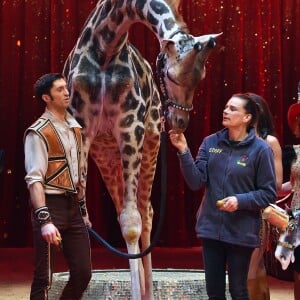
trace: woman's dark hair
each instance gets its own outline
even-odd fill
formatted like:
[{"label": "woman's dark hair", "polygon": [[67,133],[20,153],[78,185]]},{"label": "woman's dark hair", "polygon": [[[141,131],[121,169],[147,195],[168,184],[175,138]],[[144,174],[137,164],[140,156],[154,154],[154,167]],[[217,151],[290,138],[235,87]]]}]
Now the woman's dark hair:
[{"label": "woman's dark hair", "polygon": [[254,126],[257,122],[259,119],[260,110],[259,107],[258,103],[253,99],[250,93],[237,93],[239,94],[234,94],[233,97],[236,97],[242,99],[246,101],[244,108],[249,115],[250,113],[252,117],[250,123],[248,124],[247,131],[249,131],[251,127],[255,127]]},{"label": "woman's dark hair", "polygon": [[258,118],[256,126],[257,132],[260,137],[264,139],[269,135],[275,135],[275,130],[272,116],[268,105],[265,99],[262,97],[254,93],[248,93],[251,98],[258,104],[259,108],[259,118]]},{"label": "woman's dark hair", "polygon": [[42,97],[45,93],[46,94],[50,95],[50,89],[52,88],[53,84],[53,82],[59,79],[64,79],[63,75],[59,73],[50,73],[42,76],[37,80],[34,86],[34,92],[36,96],[36,98],[40,100],[41,101],[43,101]]},{"label": "woman's dark hair", "polygon": [[287,145],[282,148],[282,163],[283,167],[288,168],[290,170],[291,165],[293,161],[297,159],[297,155],[293,146],[291,145]]}]

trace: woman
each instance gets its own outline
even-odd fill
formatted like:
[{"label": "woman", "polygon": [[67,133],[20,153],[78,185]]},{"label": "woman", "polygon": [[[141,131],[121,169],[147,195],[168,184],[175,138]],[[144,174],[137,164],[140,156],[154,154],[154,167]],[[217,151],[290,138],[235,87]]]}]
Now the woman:
[{"label": "woman", "polygon": [[254,125],[258,117],[258,106],[248,94],[235,94],[228,101],[223,112],[223,123],[224,129],[205,138],[200,147],[196,159],[194,160],[189,149],[184,135],[170,130],[169,133],[171,142],[179,151],[178,155],[183,175],[190,188],[197,191],[204,183],[206,190],[197,216],[196,233],[202,240],[203,257],[205,268],[206,288],[209,299],[225,299],[225,286],[226,265],[228,269],[229,288],[232,299],[249,299],[247,288],[247,277],[250,259],[254,248],[259,247],[260,243],[259,235],[260,225],[260,210],[276,200],[276,186],[273,154],[271,149],[263,140],[256,136]]},{"label": "woman", "polygon": [[[293,152],[288,155],[291,159],[290,174],[290,181],[286,182],[282,185],[282,192],[286,193],[293,192],[293,196],[291,202],[291,211],[300,210],[300,145],[293,145],[291,149],[289,149]],[[300,138],[300,103],[297,103],[290,106],[287,117],[289,126],[295,137]],[[300,299],[300,246],[295,248],[294,253],[295,260],[293,265],[294,271],[294,299]]]},{"label": "woman", "polygon": [[[261,231],[261,244],[259,248],[255,248],[251,257],[248,275],[248,291],[250,300],[269,300],[270,296],[265,265],[264,262],[264,252],[268,242],[269,230],[267,222],[261,220],[262,224]],[[281,147],[278,140],[274,134],[274,130],[273,119],[269,108],[265,100],[260,96],[250,92],[249,95],[259,106],[259,117],[257,123],[255,124],[257,135],[266,141],[272,149],[274,155],[274,159],[276,179],[276,187],[279,192],[281,189],[283,173],[282,164],[282,154]]]}]

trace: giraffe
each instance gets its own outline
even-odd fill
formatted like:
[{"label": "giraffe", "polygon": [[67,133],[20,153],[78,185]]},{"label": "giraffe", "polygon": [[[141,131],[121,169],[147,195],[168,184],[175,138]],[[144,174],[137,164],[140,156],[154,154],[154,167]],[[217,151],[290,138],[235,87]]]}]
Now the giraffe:
[{"label": "giraffe", "polygon": [[[183,131],[187,128],[195,89],[200,81],[205,75],[205,63],[210,52],[215,45],[214,38],[218,35],[207,35],[196,37],[189,34],[186,25],[178,13],[179,0],[100,0],[86,21],[79,37],[64,66],[64,71],[69,87],[73,113],[82,126],[85,164],[83,177],[87,175],[87,158],[88,154],[92,157],[100,171],[115,206],[122,234],[129,254],[136,254],[144,250],[149,246],[152,226],[153,212],[150,200],[151,189],[154,177],[160,142],[160,133],[162,129],[162,120],[160,95],[149,64],[128,40],[128,29],[135,23],[140,22],[147,26],[156,36],[160,44],[161,52],[158,58],[158,68],[160,72],[162,91],[165,99],[166,117],[170,126],[179,131]],[[152,268],[151,253],[140,259],[129,259],[132,299],[153,299]]]}]

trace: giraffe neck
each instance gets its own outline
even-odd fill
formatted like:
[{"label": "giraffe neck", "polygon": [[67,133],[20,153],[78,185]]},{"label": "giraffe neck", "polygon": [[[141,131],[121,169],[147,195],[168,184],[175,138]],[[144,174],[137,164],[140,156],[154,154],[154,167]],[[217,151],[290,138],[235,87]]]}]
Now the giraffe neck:
[{"label": "giraffe neck", "polygon": [[132,24],[139,22],[147,26],[156,36],[160,43],[163,39],[167,39],[180,30],[180,25],[176,20],[175,15],[171,8],[166,1],[158,0],[126,0],[122,1],[110,0],[100,0],[92,13],[86,23],[81,42],[85,40],[85,35],[90,36],[90,42],[93,44],[97,43],[97,47],[106,58],[114,55],[119,52],[119,51],[127,40],[128,31]]}]

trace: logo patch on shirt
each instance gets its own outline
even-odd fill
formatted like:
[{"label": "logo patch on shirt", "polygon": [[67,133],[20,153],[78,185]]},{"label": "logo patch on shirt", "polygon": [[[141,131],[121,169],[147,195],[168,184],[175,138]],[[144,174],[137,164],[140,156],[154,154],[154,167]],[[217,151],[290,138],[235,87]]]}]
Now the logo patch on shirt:
[{"label": "logo patch on shirt", "polygon": [[248,157],[245,153],[244,156],[243,154],[237,162],[237,165],[242,165],[240,166],[246,167],[247,163]]},{"label": "logo patch on shirt", "polygon": [[223,150],[220,148],[209,148],[209,152],[212,153],[221,153]]}]

